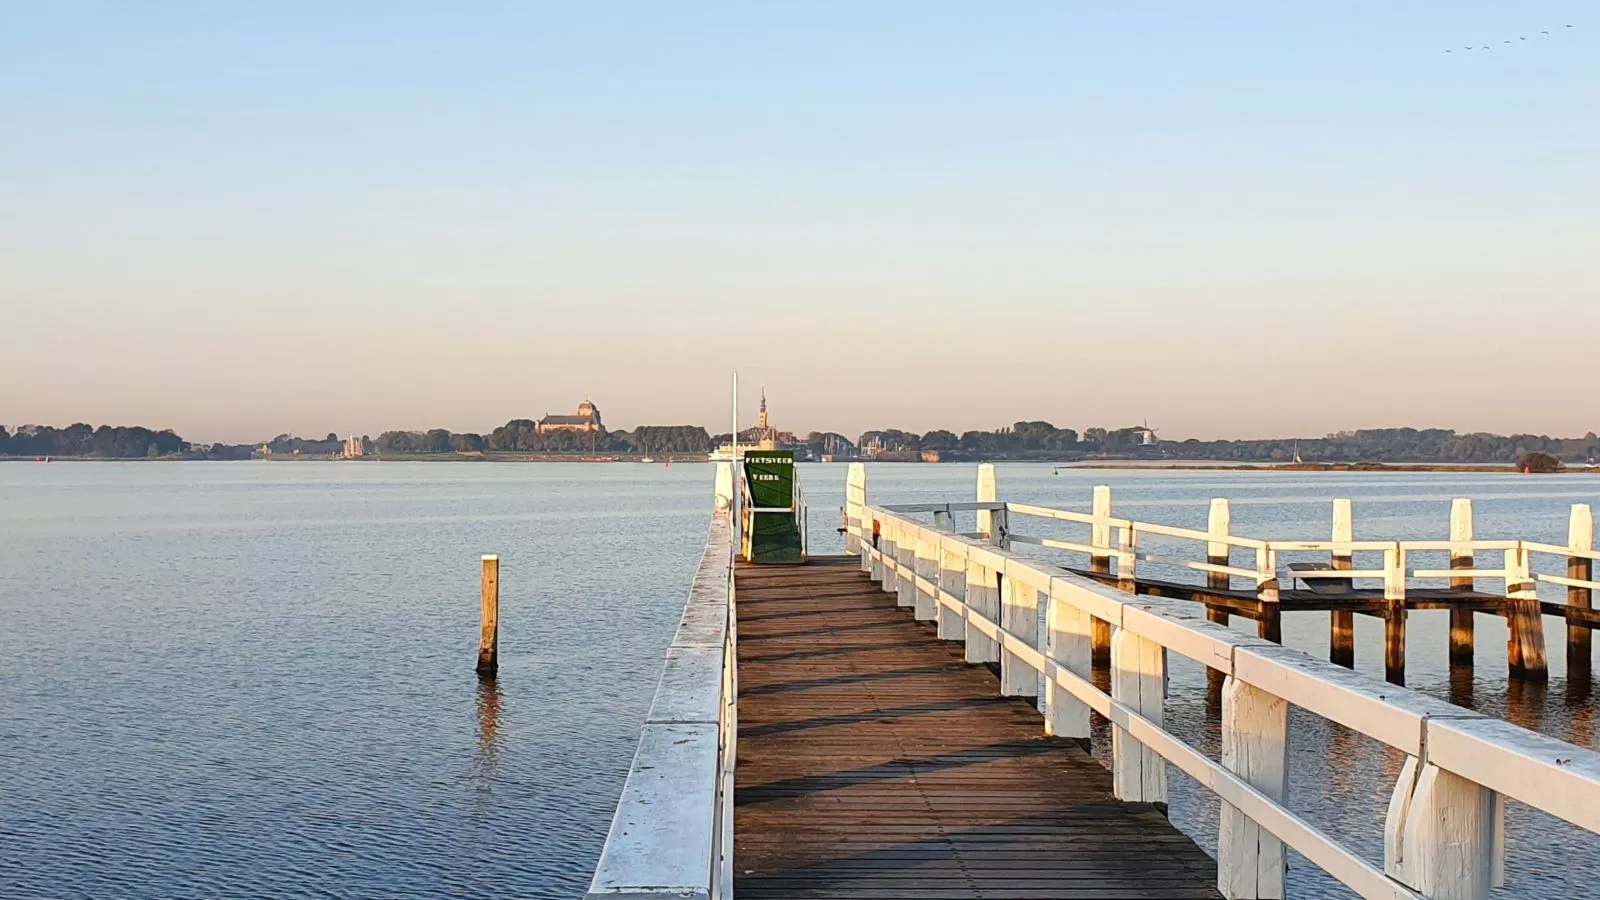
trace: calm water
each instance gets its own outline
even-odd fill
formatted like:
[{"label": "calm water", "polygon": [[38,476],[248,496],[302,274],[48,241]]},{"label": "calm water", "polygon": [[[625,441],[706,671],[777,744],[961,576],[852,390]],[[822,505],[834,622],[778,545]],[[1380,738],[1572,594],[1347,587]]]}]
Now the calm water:
[{"label": "calm water", "polygon": [[[488,896],[573,897],[586,886],[704,536],[711,480],[710,466],[503,464],[14,464],[0,465],[0,897]],[[1232,497],[1236,533],[1325,538],[1332,496],[1355,498],[1357,537],[1444,537],[1451,496],[1476,498],[1479,536],[1564,539],[1569,504],[1600,501],[1600,480],[1572,477],[1083,471],[1052,475],[1049,466],[1001,466],[1001,496],[1086,510],[1092,483],[1112,483],[1119,514],[1203,528],[1210,496]],[[1548,688],[1507,687],[1503,624],[1479,617],[1476,678],[1452,680],[1445,659],[1445,613],[1415,613],[1410,623],[1409,685],[1594,748],[1595,701],[1565,679],[1559,622],[1546,620],[1554,673]],[[1297,712],[1293,730],[1291,806],[1379,861],[1382,817],[1400,758],[1371,741]],[[1514,805],[1508,814],[1510,897],[1592,896],[1600,884],[1594,837]],[[481,689],[472,672],[477,620],[477,556],[488,551],[502,555],[502,662],[497,687]],[[876,466],[868,476],[875,503],[971,496],[972,466]],[[1168,723],[1215,756],[1219,739],[1199,668],[1174,660]],[[844,466],[805,466],[814,552],[836,552]],[[1172,818],[1205,846],[1214,847],[1215,802],[1173,772]],[[1325,655],[1326,614],[1287,615],[1286,642]],[[1358,668],[1381,675],[1381,625],[1357,617]],[[1301,896],[1340,896],[1315,869],[1297,859],[1290,875]]]}]

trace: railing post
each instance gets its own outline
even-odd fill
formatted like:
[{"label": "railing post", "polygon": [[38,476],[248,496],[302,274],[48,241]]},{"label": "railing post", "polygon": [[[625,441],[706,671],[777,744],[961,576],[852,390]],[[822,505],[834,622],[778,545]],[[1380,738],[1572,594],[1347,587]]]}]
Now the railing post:
[{"label": "railing post", "polygon": [[[1337,610],[1330,611],[1330,662],[1348,667],[1354,668],[1354,611],[1347,609]],[[1348,543],[1354,540],[1353,523],[1353,509],[1350,499],[1334,499],[1331,540],[1337,543]],[[1335,549],[1331,555],[1331,569],[1345,571],[1353,570],[1353,555],[1349,550],[1342,551]],[[1345,591],[1353,590],[1353,582],[1346,582]]]},{"label": "railing post", "polygon": [[947,508],[943,510],[934,510],[933,517],[934,528],[939,531],[946,532],[953,532],[952,517],[951,511]]},{"label": "railing post", "polygon": [[915,546],[915,573],[931,585],[930,589],[923,589],[920,585],[915,587],[915,597],[913,618],[917,621],[935,621],[939,607],[937,593],[939,577],[939,537],[919,530]]},{"label": "railing post", "polygon": [[1257,625],[1258,637],[1282,644],[1281,621],[1281,608],[1279,604],[1279,581],[1277,575],[1276,552],[1263,545],[1256,550],[1256,586],[1259,614]]},{"label": "railing post", "polygon": [[1398,780],[1385,825],[1385,870],[1389,875],[1427,897],[1439,900],[1486,900],[1492,887],[1500,886],[1499,863],[1503,842],[1499,824],[1500,802],[1493,791],[1432,764],[1408,757]]},{"label": "railing post", "polygon": [[714,485],[714,509],[725,513],[732,509],[735,491],[733,466],[732,462],[717,462]]},{"label": "railing post", "polygon": [[[990,462],[978,465],[976,498],[979,503],[997,502],[997,485],[995,467]],[[984,538],[987,543],[996,544],[993,511],[980,509],[976,512],[977,530]]]},{"label": "railing post", "polygon": [[[939,584],[942,591],[955,597],[964,599],[967,567],[963,546],[953,538],[941,539]],[[938,606],[938,637],[943,640],[965,640],[965,619],[961,611],[949,608],[941,602]]]},{"label": "railing post", "polygon": [[[1568,681],[1587,680],[1591,674],[1591,628],[1568,619],[1567,624],[1567,649]],[[1592,551],[1594,546],[1594,521],[1590,506],[1586,504],[1573,504],[1569,520],[1569,548],[1575,551]],[[1592,559],[1575,555],[1568,558],[1567,578],[1586,581],[1592,580],[1593,570]],[[1592,588],[1568,586],[1568,606],[1577,609],[1591,609],[1593,603]]]},{"label": "railing post", "polygon": [[858,462],[848,464],[845,516],[845,555],[855,555],[861,553],[864,532],[862,516],[866,502],[866,474],[864,464]]},{"label": "railing post", "polygon": [[1512,676],[1538,681],[1547,681],[1548,675],[1542,617],[1536,586],[1531,576],[1528,553],[1520,543],[1515,549],[1505,551],[1508,640],[1508,661]]},{"label": "railing post", "polygon": [[896,556],[897,571],[896,588],[896,606],[904,608],[915,608],[918,591],[915,578],[917,551],[917,537],[915,531],[903,525],[897,527]]},{"label": "railing post", "polygon": [[[1450,612],[1449,661],[1451,665],[1471,667],[1474,662],[1474,611],[1470,608],[1452,608]],[[1457,498],[1452,501],[1450,520],[1450,541],[1455,542],[1469,542],[1475,539],[1472,502],[1469,498]],[[1470,548],[1460,549],[1453,547],[1449,553],[1449,569],[1473,569],[1475,562],[1474,553]],[[1475,583],[1471,575],[1450,578],[1449,585],[1452,590],[1473,591]]]},{"label": "railing post", "polygon": [[[1231,535],[1231,510],[1229,501],[1225,498],[1213,498],[1210,503],[1207,532],[1214,538],[1225,538]],[[1224,541],[1213,540],[1207,544],[1207,562],[1212,565],[1231,566],[1231,546]],[[1208,702],[1217,702],[1220,697],[1226,674],[1220,670],[1207,667],[1208,689]],[[1207,572],[1206,581],[1209,590],[1224,593],[1231,589],[1231,578],[1226,572]],[[1228,607],[1207,604],[1206,611],[1208,621],[1228,627],[1231,617]]]},{"label": "railing post", "polygon": [[[1104,522],[1112,515],[1112,498],[1110,485],[1096,485],[1093,490],[1091,512],[1096,521],[1090,527],[1090,545],[1095,549],[1090,558],[1091,571],[1098,574],[1110,574],[1110,526]],[[1109,623],[1099,619],[1092,619],[1092,657],[1095,665],[1108,665],[1111,661],[1112,627]]]},{"label": "railing post", "polygon": [[884,592],[894,594],[898,591],[898,575],[897,571],[899,527],[895,519],[888,519],[884,523],[879,542],[883,557],[881,587]]},{"label": "railing post", "polygon": [[[1287,790],[1288,702],[1229,676],[1224,687],[1222,701],[1222,766],[1279,804],[1286,801]],[[1228,900],[1259,900],[1284,898],[1286,859],[1283,842],[1226,801],[1221,803],[1218,854],[1218,890]]]},{"label": "railing post", "polygon": [[1137,536],[1131,521],[1130,524],[1119,529],[1121,535],[1117,566],[1118,588],[1132,594],[1137,594],[1136,566],[1137,562]]},{"label": "railing post", "polygon": [[[1002,608],[1000,621],[1003,629],[1034,647],[1038,646],[1038,620],[1040,591],[1034,586],[1008,574],[1001,581]],[[1038,677],[1035,670],[1009,649],[1001,648],[1001,694],[1005,696],[1026,697],[1038,697]]]},{"label": "railing post", "polygon": [[[965,583],[965,603],[973,611],[994,622],[1000,620],[997,612],[999,588],[998,574],[968,557]],[[998,644],[977,627],[975,623],[968,620],[965,624],[965,660],[969,663],[989,663],[999,660]]]},{"label": "railing post", "polygon": [[[862,554],[863,570],[869,573],[870,580],[882,583],[885,577],[885,570],[880,546],[882,542],[881,523],[872,513],[864,508],[863,512],[864,522],[870,526],[870,534],[864,529]],[[869,547],[876,552],[867,552]]]},{"label": "railing post", "polygon": [[496,676],[498,665],[498,555],[482,555],[481,560],[481,626],[476,671],[480,678],[491,679]]},{"label": "railing post", "polygon": [[[1165,649],[1158,643],[1142,638],[1127,628],[1115,628],[1111,643],[1111,682],[1113,698],[1145,718],[1158,725],[1162,723],[1166,674]],[[1165,804],[1167,800],[1165,762],[1160,755],[1136,740],[1123,728],[1113,725],[1113,777],[1114,797],[1124,801]]]},{"label": "railing post", "polygon": [[[1092,677],[1091,615],[1056,596],[1059,584],[1063,593],[1071,589],[1063,582],[1052,578],[1050,593],[1045,598],[1045,656],[1087,681]],[[1091,709],[1047,675],[1044,683],[1045,733],[1057,737],[1087,740],[1091,737]]]},{"label": "railing post", "polygon": [[1403,686],[1405,679],[1405,664],[1407,611],[1405,597],[1405,572],[1406,554],[1398,542],[1384,551],[1385,647],[1385,667],[1386,681]]}]

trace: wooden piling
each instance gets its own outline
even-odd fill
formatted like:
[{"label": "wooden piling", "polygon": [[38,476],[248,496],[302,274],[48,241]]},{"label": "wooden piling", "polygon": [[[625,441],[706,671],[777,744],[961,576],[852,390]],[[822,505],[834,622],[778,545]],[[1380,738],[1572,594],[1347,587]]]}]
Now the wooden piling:
[{"label": "wooden piling", "polygon": [[[1452,666],[1472,666],[1474,661],[1474,611],[1469,608],[1450,609],[1449,661]],[[1452,542],[1474,540],[1472,501],[1467,498],[1456,498],[1452,504],[1450,522],[1450,538]],[[1449,556],[1451,569],[1471,569],[1475,566],[1473,550],[1452,548]],[[1455,590],[1471,591],[1474,587],[1474,579],[1470,576],[1450,578],[1450,587]]]},{"label": "wooden piling", "polygon": [[[1347,609],[1330,611],[1330,662],[1354,668],[1354,656],[1353,611]],[[1350,499],[1335,499],[1333,503],[1333,512],[1331,540],[1346,543],[1353,541],[1353,508]],[[1331,555],[1331,568],[1343,571],[1353,571],[1353,554],[1347,550],[1342,552],[1336,549]]]},{"label": "wooden piling", "polygon": [[[1592,660],[1591,629],[1569,619],[1567,625],[1567,650],[1568,682],[1585,681],[1590,677]],[[1575,551],[1592,551],[1594,543],[1594,521],[1590,506],[1586,504],[1573,504],[1569,522],[1569,548]],[[1593,572],[1592,560],[1588,557],[1575,555],[1568,558],[1567,577],[1574,580],[1591,581]],[[1592,589],[1587,587],[1568,586],[1568,605],[1577,608],[1592,608]]]},{"label": "wooden piling", "polygon": [[483,555],[481,561],[481,629],[476,670],[479,678],[495,678],[498,666],[498,555]]},{"label": "wooden piling", "polygon": [[1405,681],[1406,628],[1407,612],[1405,601],[1405,551],[1397,544],[1384,552],[1385,648],[1385,669],[1386,681],[1402,686]]},{"label": "wooden piling", "polygon": [[1257,549],[1256,575],[1259,610],[1257,622],[1258,637],[1282,644],[1281,611],[1275,552],[1265,547]]},{"label": "wooden piling", "polygon": [[1527,551],[1519,544],[1517,548],[1505,551],[1506,614],[1508,627],[1508,662],[1512,676],[1537,681],[1547,681],[1548,673],[1542,618],[1536,587],[1531,575]]},{"label": "wooden piling", "polygon": [[[1110,574],[1111,568],[1110,541],[1110,526],[1100,522],[1111,517],[1111,488],[1107,485],[1098,485],[1093,488],[1092,513],[1097,521],[1090,526],[1090,543],[1096,550],[1091,556],[1090,563],[1091,571],[1098,574]],[[1112,627],[1110,623],[1095,617],[1092,621],[1091,635],[1092,663],[1097,666],[1106,666],[1111,664]]]},{"label": "wooden piling", "polygon": [[[1214,537],[1228,537],[1231,532],[1231,508],[1227,498],[1212,498],[1208,520],[1208,533]],[[1220,541],[1212,541],[1207,544],[1207,564],[1224,566],[1231,565],[1230,545]],[[1226,679],[1226,672],[1208,667],[1208,698],[1214,702],[1220,702],[1222,688]],[[1231,587],[1231,578],[1226,572],[1207,572],[1206,579],[1208,589],[1226,593]],[[1206,609],[1207,620],[1227,627],[1231,621],[1228,608],[1208,605]]]}]

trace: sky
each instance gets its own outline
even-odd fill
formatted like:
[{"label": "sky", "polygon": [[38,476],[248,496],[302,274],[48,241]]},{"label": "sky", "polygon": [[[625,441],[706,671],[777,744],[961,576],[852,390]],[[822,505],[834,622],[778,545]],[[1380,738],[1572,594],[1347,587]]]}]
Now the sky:
[{"label": "sky", "polygon": [[1079,428],[1150,423],[1166,438],[1301,436],[1400,425],[1577,435],[1600,427],[1595,350],[1600,304],[1600,8],[1585,2],[1112,3],[1012,2],[208,3],[0,1],[0,424],[149,424],[205,441],[439,427],[477,432],[595,401],[610,427],[689,422],[726,430],[730,373],[739,373],[744,422],[764,384],[777,426],[797,430],[993,428],[1026,418]]}]

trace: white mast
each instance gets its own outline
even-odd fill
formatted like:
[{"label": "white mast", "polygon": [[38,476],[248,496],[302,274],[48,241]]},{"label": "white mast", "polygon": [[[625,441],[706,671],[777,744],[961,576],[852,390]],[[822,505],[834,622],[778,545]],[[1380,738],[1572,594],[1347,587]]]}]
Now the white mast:
[{"label": "white mast", "polygon": [[735,559],[739,556],[742,550],[742,511],[741,507],[742,501],[743,483],[738,450],[737,404],[738,392],[737,371],[732,373],[731,435],[731,459],[729,463],[733,477],[732,481],[733,493],[731,508],[732,516],[732,533]]}]

